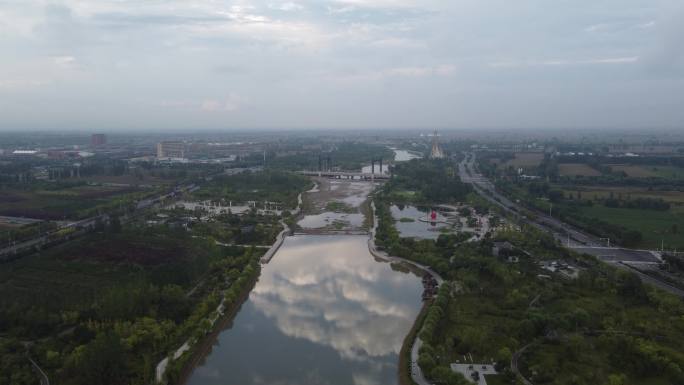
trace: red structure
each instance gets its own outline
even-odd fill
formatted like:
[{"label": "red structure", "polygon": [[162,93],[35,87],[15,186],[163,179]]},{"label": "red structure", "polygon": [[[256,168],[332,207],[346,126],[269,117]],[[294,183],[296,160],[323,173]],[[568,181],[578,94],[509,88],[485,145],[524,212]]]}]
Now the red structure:
[{"label": "red structure", "polygon": [[435,210],[432,210],[430,216],[430,217],[432,221],[436,221],[437,217],[437,214]]},{"label": "red structure", "polygon": [[105,145],[107,142],[106,135],[104,134],[93,134],[91,137],[91,147],[97,147]]}]

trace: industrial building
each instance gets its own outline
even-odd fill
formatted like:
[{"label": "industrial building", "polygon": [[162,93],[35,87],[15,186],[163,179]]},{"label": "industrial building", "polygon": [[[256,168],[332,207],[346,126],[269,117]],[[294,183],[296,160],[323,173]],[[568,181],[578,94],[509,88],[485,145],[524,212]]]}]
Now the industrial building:
[{"label": "industrial building", "polygon": [[162,141],[157,144],[157,158],[185,158],[185,143],[180,141]]}]

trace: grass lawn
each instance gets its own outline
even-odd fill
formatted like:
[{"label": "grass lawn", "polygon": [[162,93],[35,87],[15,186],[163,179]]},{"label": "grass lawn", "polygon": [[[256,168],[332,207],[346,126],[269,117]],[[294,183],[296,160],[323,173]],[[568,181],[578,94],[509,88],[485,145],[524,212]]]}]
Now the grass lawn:
[{"label": "grass lawn", "polygon": [[576,199],[578,191],[584,200],[588,199],[595,200],[609,198],[612,194],[614,198],[623,199],[649,198],[656,199],[662,199],[665,201],[673,203],[684,203],[684,193],[679,191],[663,191],[653,190],[649,191],[647,188],[626,186],[615,187],[609,186],[572,186],[554,185],[554,187],[563,190],[566,197],[571,196]]},{"label": "grass lawn", "polygon": [[510,160],[500,166],[505,168],[509,166],[516,168],[530,168],[537,167],[541,163],[544,158],[544,153],[515,153],[515,158]]},{"label": "grass lawn", "polygon": [[638,178],[657,177],[658,175],[657,173],[651,170],[649,166],[632,165],[612,164],[608,165],[614,172],[624,172],[627,176],[632,177]]},{"label": "grass lawn", "polygon": [[682,180],[680,179],[684,179],[684,168],[669,166],[653,166],[652,169],[654,173],[663,178],[668,178]]},{"label": "grass lawn", "polygon": [[78,213],[112,201],[118,197],[136,193],[139,189],[128,187],[92,186],[83,186],[52,190],[44,190],[40,189],[34,190],[3,189],[0,193],[0,215],[54,220],[67,218],[72,219],[78,217]]},{"label": "grass lawn", "polygon": [[[653,249],[661,247],[661,232],[666,231],[662,236],[666,250],[675,248],[680,249],[684,248],[684,210],[679,207],[674,208],[667,211],[662,211],[616,208],[610,208],[598,205],[591,207],[582,207],[580,209],[584,215],[598,218],[607,222],[623,226],[627,228],[642,232],[643,240],[640,246]],[[670,230],[674,224],[678,227],[678,232],[673,234]]]},{"label": "grass lawn", "polygon": [[579,163],[566,163],[558,165],[559,171],[560,176],[598,176],[602,175],[599,171],[585,164]]},{"label": "grass lawn", "polygon": [[607,164],[614,172],[625,172],[629,177],[640,178],[657,177],[676,180],[684,179],[684,169],[679,167],[655,165],[633,165],[611,164]]}]

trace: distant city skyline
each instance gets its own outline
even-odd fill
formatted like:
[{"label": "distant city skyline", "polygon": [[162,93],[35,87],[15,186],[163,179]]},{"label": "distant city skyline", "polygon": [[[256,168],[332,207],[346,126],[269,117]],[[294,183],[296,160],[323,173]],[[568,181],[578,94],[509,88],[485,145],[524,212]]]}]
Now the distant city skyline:
[{"label": "distant city skyline", "polygon": [[109,133],[124,130],[160,131],[341,128],[348,129],[467,129],[546,128],[684,129],[684,49],[684,3],[680,0],[622,0],[551,2],[542,0],[442,1],[383,0],[195,1],[70,0],[46,1],[0,0],[0,131],[41,130],[45,131],[74,130]]}]

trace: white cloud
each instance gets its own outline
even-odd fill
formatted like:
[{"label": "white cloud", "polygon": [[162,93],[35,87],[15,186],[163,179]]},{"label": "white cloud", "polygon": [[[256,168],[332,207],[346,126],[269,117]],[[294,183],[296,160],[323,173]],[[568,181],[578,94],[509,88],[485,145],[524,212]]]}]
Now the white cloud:
[{"label": "white cloud", "polygon": [[650,21],[642,23],[637,25],[637,28],[644,29],[648,29],[654,27],[656,24],[655,20],[650,20]]},{"label": "white cloud", "polygon": [[226,98],[209,98],[201,100],[189,100],[185,99],[175,100],[164,100],[153,104],[164,108],[194,111],[211,112],[209,113],[220,112],[234,112],[240,110],[248,101],[248,99],[235,93],[230,93]]},{"label": "white cloud", "polygon": [[75,65],[76,61],[76,58],[72,56],[55,56],[53,57],[53,61],[58,67],[65,68],[71,68]]},{"label": "white cloud", "polygon": [[284,11],[293,11],[302,10],[304,7],[300,4],[295,2],[289,1],[286,2],[269,4],[269,8]]},{"label": "white cloud", "polygon": [[205,100],[201,103],[200,108],[202,111],[213,112],[233,112],[239,110],[246,101],[246,99],[236,94],[230,94],[227,98],[223,99],[209,99]]},{"label": "white cloud", "polygon": [[582,59],[578,60],[566,59],[519,61],[497,61],[488,63],[488,66],[494,68],[508,68],[531,67],[542,67],[547,66],[551,67],[556,66],[560,67],[565,66],[591,65],[600,64],[623,64],[634,63],[639,60],[639,56],[629,56],[627,57],[614,57],[591,59]]},{"label": "white cloud", "polygon": [[[599,88],[615,96],[593,101],[616,113],[601,115],[617,125],[641,126],[659,122],[681,125],[683,109],[667,108],[669,114],[644,107],[625,109],[631,95],[647,94],[655,100],[678,100],[684,98],[684,68],[681,47],[683,4],[680,0],[630,0],[553,4],[538,0],[445,1],[439,0],[241,0],[226,2],[211,0],[58,0],[0,0],[0,49],[4,54],[0,63],[0,80],[4,99],[30,109],[49,104],[45,114],[26,114],[15,108],[3,112],[0,128],[23,126],[57,127],[70,126],[94,127],[112,124],[108,116],[125,116],[116,123],[155,127],[193,128],[199,118],[205,127],[226,128],[225,115],[209,111],[241,111],[231,116],[231,123],[243,127],[319,127],[329,125],[349,127],[477,126],[487,119],[498,120],[501,125],[574,125],[578,116],[590,116],[579,103],[558,103],[548,109],[548,121],[540,118],[543,114],[527,112],[496,117],[488,111],[511,108],[500,96],[514,89],[518,100],[550,100],[547,90],[571,85],[577,99],[586,100]],[[456,113],[452,104],[443,103],[461,93],[481,96],[478,105]],[[532,71],[572,68],[573,79],[558,71],[551,76],[531,76],[523,81],[517,72],[490,69],[523,68]],[[172,115],[153,108],[140,113],[141,104],[167,99],[165,107],[177,109]],[[220,90],[226,89],[255,101],[234,100]],[[90,106],[93,114],[82,114],[84,104]],[[614,72],[594,70],[598,68],[616,68]],[[136,113],[121,114],[123,108]],[[471,97],[461,103],[477,100]]]}]

